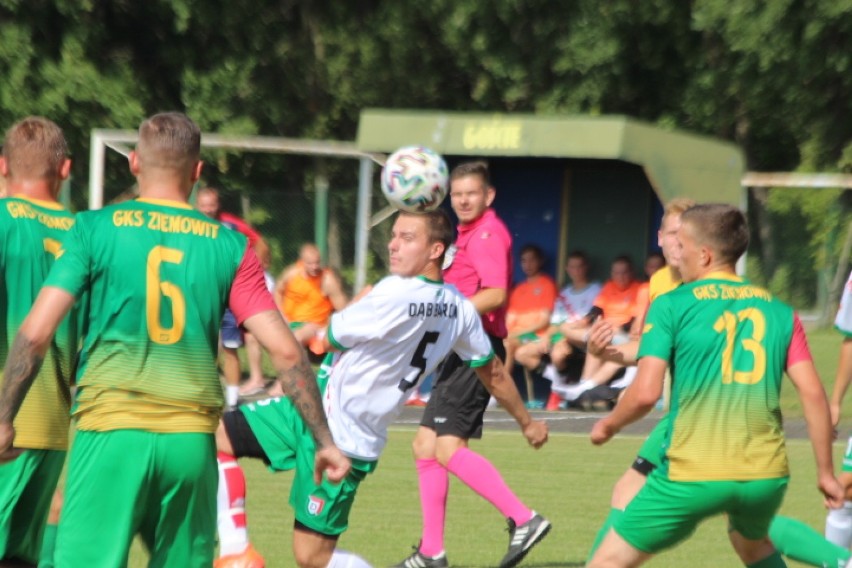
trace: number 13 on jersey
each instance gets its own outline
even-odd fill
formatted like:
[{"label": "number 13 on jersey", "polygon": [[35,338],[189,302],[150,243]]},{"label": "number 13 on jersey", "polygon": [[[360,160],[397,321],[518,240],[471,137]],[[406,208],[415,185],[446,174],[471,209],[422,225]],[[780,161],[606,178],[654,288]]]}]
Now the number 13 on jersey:
[{"label": "number 13 on jersey", "polygon": [[[766,365],[766,354],[762,342],[765,336],[766,327],[765,316],[760,310],[751,308],[741,310],[735,313],[726,310],[716,321],[713,327],[716,332],[725,334],[725,345],[722,355],[722,384],[729,384],[733,382],[744,384],[755,384],[761,381],[765,375]],[[750,370],[734,369],[735,352],[744,349],[753,355],[753,365]],[[739,328],[748,320],[752,325],[752,331],[751,336],[737,339]]]}]

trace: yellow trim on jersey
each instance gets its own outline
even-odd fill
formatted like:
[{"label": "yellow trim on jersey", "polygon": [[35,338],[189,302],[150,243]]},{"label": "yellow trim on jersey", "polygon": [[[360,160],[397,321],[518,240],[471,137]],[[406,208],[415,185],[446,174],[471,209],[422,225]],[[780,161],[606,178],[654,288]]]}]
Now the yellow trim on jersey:
[{"label": "yellow trim on jersey", "polygon": [[675,276],[676,269],[668,265],[661,268],[652,275],[649,282],[649,301],[653,302],[657,297],[675,289],[682,283],[679,275]]},{"label": "yellow trim on jersey", "polygon": [[705,275],[698,280],[716,279],[732,281],[737,282],[743,282],[743,278],[729,272],[723,271],[715,271]]},{"label": "yellow trim on jersey", "polygon": [[208,407],[175,400],[159,398],[147,394],[107,388],[103,389],[91,386],[83,388],[78,399],[78,403],[72,414],[78,419],[77,428],[82,430],[105,431],[124,429],[135,429],[158,433],[176,433],[189,432],[212,433],[216,431],[221,413],[219,407]]},{"label": "yellow trim on jersey", "polygon": [[141,197],[136,199],[137,202],[149,203],[149,204],[165,206],[178,208],[183,209],[194,209],[189,203],[182,201],[173,200],[165,199],[145,198],[141,198]]},{"label": "yellow trim on jersey", "polygon": [[26,195],[20,194],[9,195],[10,198],[15,198],[23,200],[47,209],[49,209],[61,211],[65,211],[66,209],[62,204],[56,201],[50,201],[38,199]]}]

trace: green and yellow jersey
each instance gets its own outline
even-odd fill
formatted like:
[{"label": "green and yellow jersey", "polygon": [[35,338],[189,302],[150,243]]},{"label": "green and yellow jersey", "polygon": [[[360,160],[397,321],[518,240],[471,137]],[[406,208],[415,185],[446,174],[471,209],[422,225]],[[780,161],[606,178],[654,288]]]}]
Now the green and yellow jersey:
[{"label": "green and yellow jersey", "polygon": [[[16,196],[0,200],[0,269],[2,273],[0,299],[2,318],[0,346],[0,359],[5,362],[17,331],[33,304],[66,237],[74,224],[74,215],[57,203]],[[43,364],[26,397],[14,422],[16,433],[16,446],[31,449],[67,450],[70,400],[70,386],[78,343],[78,325],[73,311],[61,324],[45,356]]]},{"label": "green and yellow jersey", "polygon": [[701,280],[684,285],[657,298],[651,303],[639,351],[639,357],[652,356],[668,361],[672,377],[672,390],[665,458],[662,466],[670,479],[679,481],[744,480],[781,477],[789,475],[779,403],[782,374],[788,366],[810,356],[800,322],[791,308],[762,289],[732,275],[714,273]]},{"label": "green and yellow jersey", "polygon": [[87,328],[77,375],[78,391],[73,411],[79,429],[101,431],[131,428],[157,432],[215,432],[223,401],[216,363],[219,327],[225,307],[230,305],[240,322],[257,312],[275,308],[265,284],[261,267],[243,235],[227,229],[181,202],[142,199],[80,214],[45,285],[59,287],[75,295],[88,291],[91,299],[85,316]]}]

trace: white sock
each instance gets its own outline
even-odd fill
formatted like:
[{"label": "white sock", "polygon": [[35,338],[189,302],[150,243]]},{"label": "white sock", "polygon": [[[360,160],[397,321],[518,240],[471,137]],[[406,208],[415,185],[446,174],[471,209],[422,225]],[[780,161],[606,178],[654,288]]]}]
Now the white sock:
[{"label": "white sock", "polygon": [[228,462],[218,461],[219,480],[217,494],[217,528],[219,540],[219,557],[235,554],[239,554],[246,550],[249,545],[247,530],[246,526],[238,526],[234,519],[234,514],[244,512],[244,503],[239,500],[233,503],[229,492],[226,477],[228,470],[237,466],[237,461],[233,460]]},{"label": "white sock", "polygon": [[230,407],[236,406],[238,401],[239,393],[239,385],[227,385],[225,391],[226,405]]},{"label": "white sock", "polygon": [[354,553],[339,549],[335,549],[327,567],[328,568],[373,568],[366,560]]},{"label": "white sock", "polygon": [[638,370],[638,366],[630,366],[625,368],[624,375],[620,378],[612,382],[610,385],[612,388],[621,389],[625,388],[631,384],[635,378]]},{"label": "white sock", "polygon": [[560,376],[554,364],[548,364],[542,373],[542,377],[554,383],[558,383]]},{"label": "white sock", "polygon": [[583,379],[575,385],[565,386],[558,386],[554,385],[552,389],[562,396],[565,400],[570,401],[576,400],[578,398],[585,392],[597,386],[595,382],[589,379]]},{"label": "white sock", "polygon": [[844,501],[843,507],[836,509],[831,509],[826,517],[825,536],[827,540],[843,548],[849,548],[852,543],[852,501]]}]

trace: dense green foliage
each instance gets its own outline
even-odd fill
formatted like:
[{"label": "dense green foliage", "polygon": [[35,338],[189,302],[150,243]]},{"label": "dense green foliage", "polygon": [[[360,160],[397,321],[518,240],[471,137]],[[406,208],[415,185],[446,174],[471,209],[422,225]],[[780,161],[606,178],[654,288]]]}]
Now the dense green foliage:
[{"label": "dense green foliage", "polygon": [[[45,114],[65,126],[75,153],[74,185],[78,204],[85,203],[89,133],[92,128],[135,128],[142,116],[165,109],[186,110],[206,131],[353,140],[360,111],[365,107],[424,108],[510,112],[624,114],[669,127],[678,127],[735,141],[745,149],[749,169],[763,171],[848,171],[852,165],[852,0],[776,0],[771,2],[588,0],[558,3],[533,0],[398,2],[313,2],[293,0],[228,3],[217,0],[52,0],[0,0],[0,124],[7,125],[24,114]],[[751,274],[802,306],[815,298],[816,274],[834,269],[849,216],[838,192],[753,191],[751,206],[756,227]],[[313,187],[313,160],[220,152],[208,156],[208,181],[226,186],[234,197],[247,188],[303,190]],[[354,167],[333,161],[327,169],[333,187],[354,187]],[[131,180],[110,174],[116,193]]]}]

